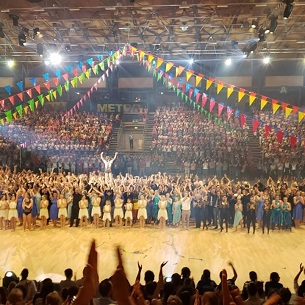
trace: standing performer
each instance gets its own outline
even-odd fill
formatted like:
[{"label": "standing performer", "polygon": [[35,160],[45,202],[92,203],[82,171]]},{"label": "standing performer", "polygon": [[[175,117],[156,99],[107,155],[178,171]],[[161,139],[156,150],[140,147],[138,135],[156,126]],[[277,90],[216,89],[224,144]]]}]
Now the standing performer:
[{"label": "standing performer", "polygon": [[101,160],[103,161],[105,168],[105,183],[108,184],[112,182],[113,178],[111,170],[111,167],[116,158],[117,158],[118,152],[115,153],[114,158],[111,159],[108,155],[105,159],[103,156],[103,151],[101,154]]},{"label": "standing performer", "polygon": [[265,231],[265,226],[267,229],[267,233],[269,234],[270,227],[271,211],[272,207],[271,209],[270,199],[266,197],[263,206],[263,216],[262,231],[263,235]]},{"label": "standing performer", "polygon": [[247,227],[248,235],[250,230],[251,225],[252,223],[253,230],[253,234],[255,234],[256,218],[256,203],[253,195],[252,197],[251,195],[250,200],[247,205]]}]

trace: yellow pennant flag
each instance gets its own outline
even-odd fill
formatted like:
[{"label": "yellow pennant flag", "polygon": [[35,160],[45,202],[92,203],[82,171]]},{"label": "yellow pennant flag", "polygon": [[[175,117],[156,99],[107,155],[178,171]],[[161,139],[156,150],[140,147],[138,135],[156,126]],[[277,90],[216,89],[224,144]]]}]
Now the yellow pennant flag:
[{"label": "yellow pennant flag", "polygon": [[285,112],[285,117],[288,118],[288,117],[291,113],[292,112],[292,108],[286,107]]},{"label": "yellow pennant flag", "polygon": [[227,98],[229,98],[233,92],[234,90],[234,86],[230,85],[229,86],[228,88],[227,86]]},{"label": "yellow pennant flag", "polygon": [[46,94],[46,98],[50,103],[50,94],[48,94],[47,96]]},{"label": "yellow pennant flag", "polygon": [[141,51],[140,50],[139,55],[140,61],[142,61],[145,55],[145,52]]},{"label": "yellow pennant flag", "polygon": [[222,90],[224,86],[223,82],[218,82],[217,85],[217,94],[219,94],[221,90]]},{"label": "yellow pennant flag", "polygon": [[27,106],[25,106],[24,109],[23,109],[26,114],[28,113],[28,111],[29,107]]},{"label": "yellow pennant flag", "polygon": [[171,62],[167,62],[166,65],[166,69],[165,69],[167,73],[171,68],[172,68],[174,64]]},{"label": "yellow pennant flag", "polygon": [[238,102],[240,102],[244,96],[245,94],[244,90],[242,89],[241,88],[238,92]]},{"label": "yellow pennant flag", "polygon": [[158,68],[162,65],[163,61],[163,59],[162,58],[158,58],[157,61],[156,67]]},{"label": "yellow pennant flag", "polygon": [[252,92],[249,96],[249,105],[251,106],[256,98],[256,95],[253,93]]},{"label": "yellow pennant flag", "polygon": [[154,57],[153,55],[149,54],[148,57],[148,62],[151,63],[153,61]]},{"label": "yellow pennant flag", "polygon": [[186,71],[186,81],[189,81],[190,77],[192,76],[194,72],[190,70]]},{"label": "yellow pennant flag", "polygon": [[279,104],[273,103],[272,104],[272,111],[274,115],[281,106]]},{"label": "yellow pennant flag", "polygon": [[38,103],[39,105],[38,101],[35,101],[35,108],[38,108]]},{"label": "yellow pennant flag", "polygon": [[3,126],[5,124],[4,119],[0,119],[2,120],[0,121]]},{"label": "yellow pennant flag", "polygon": [[265,98],[262,98],[261,101],[261,105],[260,109],[262,110],[266,105],[268,102]]},{"label": "yellow pennant flag", "polygon": [[195,79],[196,85],[197,88],[201,82],[201,81],[203,77],[198,75],[197,74]]},{"label": "yellow pennant flag", "polygon": [[14,119],[17,119],[17,112],[14,112],[13,115]]},{"label": "yellow pennant flag", "polygon": [[299,110],[298,115],[298,120],[299,124],[304,118],[305,114],[304,112],[300,112]]},{"label": "yellow pennant flag", "polygon": [[211,79],[207,79],[206,82],[206,90],[208,90],[209,89],[213,82]]}]

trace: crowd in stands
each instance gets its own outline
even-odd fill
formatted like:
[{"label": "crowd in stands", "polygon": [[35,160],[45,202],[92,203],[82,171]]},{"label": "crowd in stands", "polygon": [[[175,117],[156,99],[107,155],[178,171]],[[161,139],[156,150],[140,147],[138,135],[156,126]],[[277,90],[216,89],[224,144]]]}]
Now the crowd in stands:
[{"label": "crowd in stands", "polygon": [[[159,273],[156,279],[153,270],[146,270],[144,276],[144,282],[141,282],[142,266],[138,261],[138,273],[134,281],[130,282],[125,273],[122,255],[118,246],[116,257],[119,265],[113,274],[102,274],[103,280],[99,281],[99,276],[97,268],[98,256],[95,243],[93,240],[88,257],[88,262],[83,272],[83,278],[76,280],[73,276],[73,272],[70,268],[65,270],[66,279],[59,283],[54,283],[51,278],[46,278],[41,283],[29,279],[29,270],[25,268],[21,273],[21,280],[13,273],[3,279],[3,285],[0,289],[1,304],[12,305],[32,304],[37,305],[52,305],[71,304],[80,305],[89,304],[108,305],[112,304],[125,305],[159,305],[163,304],[174,305],[220,305],[259,305],[263,304],[270,305],[278,305],[289,304],[293,301],[298,305],[303,305],[305,301],[305,280],[299,285],[299,279],[304,267],[300,263],[300,269],[293,280],[295,292],[286,287],[280,281],[280,274],[275,271],[270,273],[270,278],[265,282],[260,279],[255,271],[249,271],[249,280],[244,283],[243,287],[238,287],[235,282],[239,275],[232,262],[227,263],[230,270],[220,270],[219,279],[213,278],[209,269],[204,269],[200,280],[196,282],[192,275],[191,270],[186,266],[181,269],[181,273],[174,273],[166,279],[163,275],[163,271],[168,262],[162,262],[159,269]],[[296,293],[296,297],[292,300],[292,293]],[[232,271],[233,276],[229,277]]]},{"label": "crowd in stands", "polygon": [[35,228],[39,216],[41,229],[45,229],[49,222],[56,226],[60,219],[60,227],[65,228],[68,219],[70,226],[85,226],[91,224],[97,229],[102,222],[102,226],[128,226],[139,225],[143,228],[147,225],[166,227],[181,227],[188,230],[190,226],[190,219],[194,219],[195,228],[212,229],[228,232],[230,226],[237,230],[247,228],[246,232],[256,232],[258,227],[262,233],[267,233],[271,230],[291,230],[293,225],[298,230],[305,217],[305,180],[293,180],[289,182],[283,178],[275,181],[270,177],[265,183],[259,180],[255,183],[246,182],[241,180],[230,180],[226,174],[220,179],[214,178],[200,179],[197,175],[183,176],[172,176],[165,173],[160,173],[143,176],[134,176],[128,173],[114,176],[108,172],[108,165],[104,173],[97,171],[78,175],[68,172],[44,172],[40,169],[39,174],[29,171],[18,172],[16,166],[12,172],[9,167],[1,168],[0,175],[0,229],[10,228],[15,231],[18,218],[24,230]]}]

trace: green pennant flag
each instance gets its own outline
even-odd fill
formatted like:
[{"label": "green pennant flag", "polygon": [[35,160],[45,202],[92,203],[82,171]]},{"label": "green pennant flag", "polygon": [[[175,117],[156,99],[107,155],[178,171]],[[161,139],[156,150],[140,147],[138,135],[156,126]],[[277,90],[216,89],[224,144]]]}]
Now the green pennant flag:
[{"label": "green pennant flag", "polygon": [[158,82],[161,78],[161,74],[160,71],[157,75],[157,80]]},{"label": "green pennant flag", "polygon": [[100,66],[96,65],[95,65],[93,69],[94,74],[97,75],[98,73],[98,67]]},{"label": "green pennant flag", "polygon": [[34,108],[35,110],[34,105],[34,99],[32,99],[28,101],[29,106],[31,111],[34,112]]},{"label": "green pennant flag", "polygon": [[23,113],[23,109],[22,105],[18,105],[16,108],[17,111],[20,117],[22,117]]},{"label": "green pennant flag", "polygon": [[38,97],[39,100],[42,107],[44,104],[44,98],[43,94],[40,94]]},{"label": "green pennant flag", "polygon": [[99,65],[102,71],[105,71],[105,64],[103,60]]},{"label": "green pennant flag", "polygon": [[12,112],[10,109],[9,111],[5,111],[6,119],[8,122],[12,122]]},{"label": "green pennant flag", "polygon": [[187,95],[184,95],[185,102],[189,101],[188,100],[188,99]]},{"label": "green pennant flag", "polygon": [[53,93],[53,89],[52,89],[48,92],[49,94],[51,102],[52,101],[54,100]]},{"label": "green pennant flag", "polygon": [[61,97],[62,95],[62,86],[60,85],[58,86],[57,87],[57,91]]},{"label": "green pennant flag", "polygon": [[68,92],[70,87],[70,82],[68,81],[66,81],[64,85],[65,87],[66,92]]},{"label": "green pennant flag", "polygon": [[162,79],[163,84],[165,84],[167,80],[166,79],[164,76]]},{"label": "green pennant flag", "polygon": [[157,73],[155,69],[153,69],[153,76],[156,76]]},{"label": "green pennant flag", "polygon": [[78,77],[75,77],[73,78],[75,87],[79,86],[78,85]]},{"label": "green pennant flag", "polygon": [[81,79],[84,83],[86,81],[86,77],[85,73],[82,73],[81,75]]}]

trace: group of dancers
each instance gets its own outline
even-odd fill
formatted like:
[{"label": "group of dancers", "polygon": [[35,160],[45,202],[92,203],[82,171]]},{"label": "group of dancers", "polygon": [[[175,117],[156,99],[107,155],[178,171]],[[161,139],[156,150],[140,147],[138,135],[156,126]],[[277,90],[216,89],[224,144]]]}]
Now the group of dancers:
[{"label": "group of dancers", "polygon": [[[68,173],[42,173],[36,174],[30,171],[17,173],[15,169],[12,173],[9,168],[0,169],[1,178],[0,185],[0,229],[16,229],[18,218],[20,226],[29,231],[39,225],[41,229],[46,229],[49,223],[64,229],[67,225],[85,227],[89,224],[95,228],[100,227],[120,226],[130,227],[136,225],[141,228],[150,225],[162,228],[169,227],[181,227],[187,231],[193,218],[195,228],[211,229],[228,232],[229,228],[247,228],[247,232],[255,232],[257,228],[261,228],[263,233],[273,230],[290,230],[293,225],[296,229],[301,225],[305,203],[304,183],[288,182],[280,179],[276,182],[270,178],[264,185],[260,180],[252,185],[248,182],[233,182],[225,175],[219,180],[215,177],[200,180],[198,176],[172,176],[160,173],[142,177],[135,177],[128,174],[115,177],[111,174],[111,166],[113,161],[117,156],[117,152],[113,159],[101,156],[104,163],[106,172],[93,172],[88,175],[76,175]],[[40,224],[36,223],[39,218]]]}]

